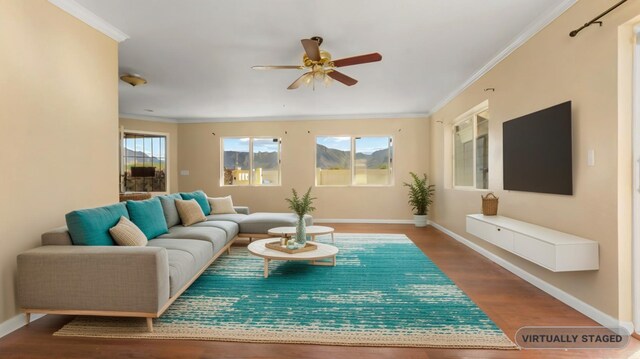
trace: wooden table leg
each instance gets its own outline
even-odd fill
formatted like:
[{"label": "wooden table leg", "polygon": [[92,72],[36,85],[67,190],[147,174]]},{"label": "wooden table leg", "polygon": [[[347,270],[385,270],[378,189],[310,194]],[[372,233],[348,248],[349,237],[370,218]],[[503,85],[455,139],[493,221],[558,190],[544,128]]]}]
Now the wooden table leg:
[{"label": "wooden table leg", "polygon": [[[331,232],[331,237],[332,243],[335,243],[334,234],[334,232]],[[335,260],[335,257],[334,258]]]},{"label": "wooden table leg", "polygon": [[268,278],[269,272],[269,263],[270,259],[265,258],[264,261],[264,278]]},{"label": "wooden table leg", "polygon": [[319,260],[309,260],[309,264],[311,265],[320,266],[336,266],[336,257],[334,256],[332,257],[326,257],[325,259]]}]

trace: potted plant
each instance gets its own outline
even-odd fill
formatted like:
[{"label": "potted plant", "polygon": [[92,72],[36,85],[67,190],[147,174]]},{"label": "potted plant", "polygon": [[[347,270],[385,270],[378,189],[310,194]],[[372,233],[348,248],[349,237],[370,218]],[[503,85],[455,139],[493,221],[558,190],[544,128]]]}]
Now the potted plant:
[{"label": "potted plant", "polygon": [[428,185],[427,175],[425,174],[421,177],[414,173],[410,172],[413,182],[411,183],[404,183],[404,186],[409,187],[409,199],[408,203],[413,207],[415,227],[425,227],[427,224],[428,209],[432,202],[432,196],[435,190],[433,185]]},{"label": "potted plant", "polygon": [[313,202],[316,198],[311,196],[311,188],[310,186],[306,193],[301,197],[300,197],[295,189],[292,189],[292,197],[284,199],[289,203],[289,207],[298,217],[298,221],[296,227],[296,242],[303,247],[306,243],[306,227],[304,218],[305,214],[307,214],[315,210],[315,207],[312,206]]}]

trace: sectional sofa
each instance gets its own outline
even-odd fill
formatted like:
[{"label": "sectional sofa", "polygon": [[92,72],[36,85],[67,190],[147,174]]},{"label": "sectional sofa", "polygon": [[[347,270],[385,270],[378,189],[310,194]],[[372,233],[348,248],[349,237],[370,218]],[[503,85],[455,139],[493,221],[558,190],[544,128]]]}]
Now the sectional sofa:
[{"label": "sectional sofa", "polygon": [[[250,213],[248,207],[234,207],[237,213],[208,215],[206,221],[186,227],[180,223],[174,208],[169,208],[172,201],[162,198],[163,218],[153,218],[167,223],[167,232],[149,239],[145,247],[136,247],[109,245],[81,245],[67,226],[50,230],[42,235],[42,246],[18,255],[18,302],[28,321],[31,313],[133,317],[146,317],[148,330],[153,331],[153,319],[161,316],[167,309],[198,277],[209,266],[239,238],[267,237],[268,229],[281,226],[294,226],[297,221],[296,215],[287,213]],[[67,224],[70,217],[81,215],[90,222],[106,220],[106,225],[88,234],[102,234],[116,223],[122,214],[127,217],[134,206],[129,202],[94,209],[75,211],[67,215]],[[308,216],[304,219],[308,226],[312,224],[312,218]]]}]

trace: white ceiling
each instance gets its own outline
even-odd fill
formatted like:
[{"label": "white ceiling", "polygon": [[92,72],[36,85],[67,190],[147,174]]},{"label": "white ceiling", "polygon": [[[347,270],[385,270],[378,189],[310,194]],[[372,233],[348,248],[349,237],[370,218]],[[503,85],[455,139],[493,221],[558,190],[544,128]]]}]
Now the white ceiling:
[{"label": "white ceiling", "polygon": [[[177,120],[182,122],[221,121],[263,118],[303,118],[407,116],[425,115],[439,106],[574,2],[565,0],[322,0],[218,0],[214,1],[192,0],[75,0],[82,6],[130,37],[119,45],[119,73],[138,73],[149,81],[148,85],[136,87],[120,82],[120,113]],[[303,71],[299,70],[257,71],[251,69],[251,65],[299,65],[303,51],[299,40],[315,35],[325,38],[321,48],[330,52],[334,59],[373,52],[382,53],[382,62],[346,67],[340,71],[360,81],[355,86],[347,87],[336,81],[329,87],[286,89]]]}]

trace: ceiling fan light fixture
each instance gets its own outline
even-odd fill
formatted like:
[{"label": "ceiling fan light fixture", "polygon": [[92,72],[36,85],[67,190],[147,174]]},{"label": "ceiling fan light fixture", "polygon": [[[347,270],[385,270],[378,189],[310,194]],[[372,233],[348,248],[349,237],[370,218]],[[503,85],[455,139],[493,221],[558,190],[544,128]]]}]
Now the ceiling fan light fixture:
[{"label": "ceiling fan light fixture", "polygon": [[314,77],[313,74],[307,74],[304,80],[304,84],[307,85],[311,84],[312,81]]},{"label": "ceiling fan light fixture", "polygon": [[135,87],[136,86],[143,85],[147,83],[147,80],[138,75],[132,74],[126,74],[121,76],[120,75],[120,79],[125,82]]},{"label": "ceiling fan light fixture", "polygon": [[325,87],[329,87],[332,84],[333,80],[332,78],[325,73],[324,76],[323,83]]},{"label": "ceiling fan light fixture", "polygon": [[315,81],[322,82],[325,86],[329,86],[333,80],[337,81],[347,86],[354,86],[358,81],[336,70],[336,68],[380,61],[382,60],[382,56],[378,53],[373,53],[334,60],[333,61],[330,53],[319,48],[323,41],[320,36],[315,36],[309,39],[302,39],[301,43],[304,50],[302,61],[303,65],[267,66],[253,66],[252,68],[256,70],[277,69],[298,69],[302,70],[306,69],[309,71],[297,78],[287,89],[290,90],[296,89],[303,85],[312,85],[315,90]]}]

